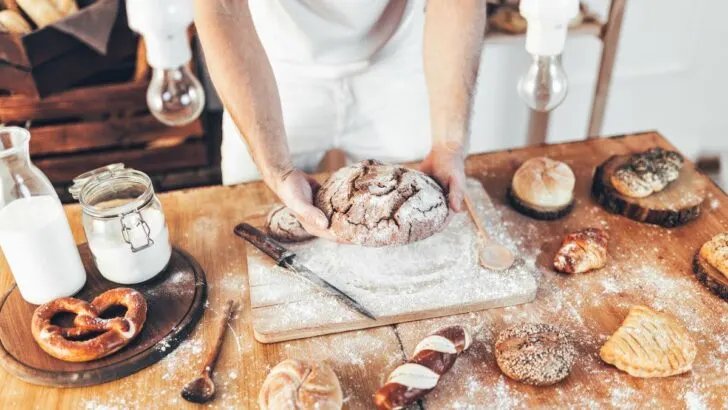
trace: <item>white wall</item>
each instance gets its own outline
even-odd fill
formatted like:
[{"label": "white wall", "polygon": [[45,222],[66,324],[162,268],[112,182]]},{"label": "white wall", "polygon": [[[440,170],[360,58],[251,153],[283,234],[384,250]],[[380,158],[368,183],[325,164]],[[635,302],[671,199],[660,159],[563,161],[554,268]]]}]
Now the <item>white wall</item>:
[{"label": "white wall", "polygon": [[[724,22],[728,13],[728,2],[721,0],[627,0],[627,6],[603,128],[602,136],[657,129],[690,157],[705,151],[728,151],[728,25]],[[473,124],[472,153],[520,146],[525,145],[528,122],[528,111],[517,95],[515,88],[518,78],[530,61],[522,41],[505,44],[489,44],[485,48],[474,109],[479,120]],[[594,37],[582,36],[568,39],[564,56],[564,64],[570,80],[570,92],[564,103],[552,113],[549,142],[582,139],[586,133],[602,43]],[[590,7],[603,16],[607,15],[609,0],[586,0]],[[219,109],[219,104],[213,96],[209,105]]]},{"label": "white wall", "polygon": [[[691,2],[672,0],[628,0],[602,134],[607,135],[657,129],[688,155],[692,156],[703,151],[720,149],[728,152],[728,114],[725,110],[728,93],[728,25],[723,21],[728,14],[728,2],[720,0],[706,0]],[[484,53],[475,110],[484,115],[484,119],[473,125],[472,152],[518,146],[526,143],[528,113],[515,92],[516,80],[529,61],[522,44],[518,43],[487,45]],[[592,37],[575,37],[568,40],[564,56],[565,69],[570,80],[570,92],[565,102],[552,115],[548,141],[578,140],[585,137],[601,49],[601,42]],[[609,0],[593,0],[588,3],[603,15],[607,14]]]}]

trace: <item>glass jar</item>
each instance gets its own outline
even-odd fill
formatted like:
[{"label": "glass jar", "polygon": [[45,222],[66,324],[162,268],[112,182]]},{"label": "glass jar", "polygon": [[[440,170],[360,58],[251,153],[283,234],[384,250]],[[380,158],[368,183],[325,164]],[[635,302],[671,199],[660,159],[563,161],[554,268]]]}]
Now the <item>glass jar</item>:
[{"label": "glass jar", "polygon": [[70,228],[66,214],[53,186],[45,175],[31,163],[29,153],[30,131],[19,127],[0,127],[0,245],[13,275],[19,291],[25,301],[35,304],[42,304],[60,297],[71,296],[79,291],[86,283],[86,273]]},{"label": "glass jar", "polygon": [[160,202],[155,194],[151,179],[145,173],[129,168],[124,168],[124,164],[113,164],[108,166],[89,171],[75,178],[73,186],[69,190],[74,198],[79,200],[83,211],[82,220],[88,244],[100,274],[110,281],[122,284],[134,284],[144,282],[153,278],[165,269],[171,257],[171,245],[165,217]]}]

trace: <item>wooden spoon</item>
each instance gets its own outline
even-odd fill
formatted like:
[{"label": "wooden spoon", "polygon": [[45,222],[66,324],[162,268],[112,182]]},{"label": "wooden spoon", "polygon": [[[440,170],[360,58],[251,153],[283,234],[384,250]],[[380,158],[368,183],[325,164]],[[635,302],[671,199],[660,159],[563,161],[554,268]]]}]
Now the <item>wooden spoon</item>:
[{"label": "wooden spoon", "polygon": [[234,304],[232,300],[227,300],[220,325],[216,342],[213,348],[209,353],[202,369],[200,377],[189,382],[183,389],[181,395],[185,400],[196,403],[205,403],[212,399],[215,395],[215,385],[211,377],[211,374],[215,366],[229,322],[232,316]]},{"label": "wooden spoon", "polygon": [[464,194],[464,201],[468,212],[473,221],[476,226],[479,238],[479,247],[478,252],[479,258],[479,262],[482,267],[494,270],[505,270],[512,266],[515,260],[513,253],[509,249],[492,239],[485,230],[477,214],[473,203],[467,190]]}]

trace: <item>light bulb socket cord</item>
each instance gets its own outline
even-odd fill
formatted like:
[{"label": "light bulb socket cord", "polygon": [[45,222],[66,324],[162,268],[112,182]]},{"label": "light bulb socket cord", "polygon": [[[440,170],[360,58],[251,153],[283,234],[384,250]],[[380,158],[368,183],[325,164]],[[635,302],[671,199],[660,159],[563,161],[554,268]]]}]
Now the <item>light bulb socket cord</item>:
[{"label": "light bulb socket cord", "polygon": [[175,69],[185,65],[191,60],[192,56],[191,49],[185,32],[184,31],[176,35],[166,35],[161,33],[157,33],[144,35],[147,51],[147,59],[151,67],[159,69]]}]

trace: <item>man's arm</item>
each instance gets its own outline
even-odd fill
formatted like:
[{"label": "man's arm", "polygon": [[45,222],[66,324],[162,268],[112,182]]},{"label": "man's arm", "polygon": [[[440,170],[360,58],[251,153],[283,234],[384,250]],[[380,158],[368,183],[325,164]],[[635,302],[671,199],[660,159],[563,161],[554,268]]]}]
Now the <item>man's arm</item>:
[{"label": "man's arm", "polygon": [[431,175],[448,190],[448,199],[451,208],[456,211],[462,210],[463,191],[465,187],[464,160],[468,145],[473,97],[484,39],[486,20],[486,0],[460,0],[456,2],[449,0],[428,0],[425,13],[424,58],[424,67],[429,98],[432,136],[432,149],[422,166],[423,170]]},{"label": "man's arm", "polygon": [[300,218],[310,233],[323,234],[315,228],[326,228],[329,222],[323,213],[312,205],[312,187],[316,183],[302,172],[293,168],[282,117],[282,110],[276,82],[268,59],[255,30],[247,0],[195,0],[195,23],[205,54],[208,69],[212,80],[225,108],[245,140],[256,164],[265,182]]}]

